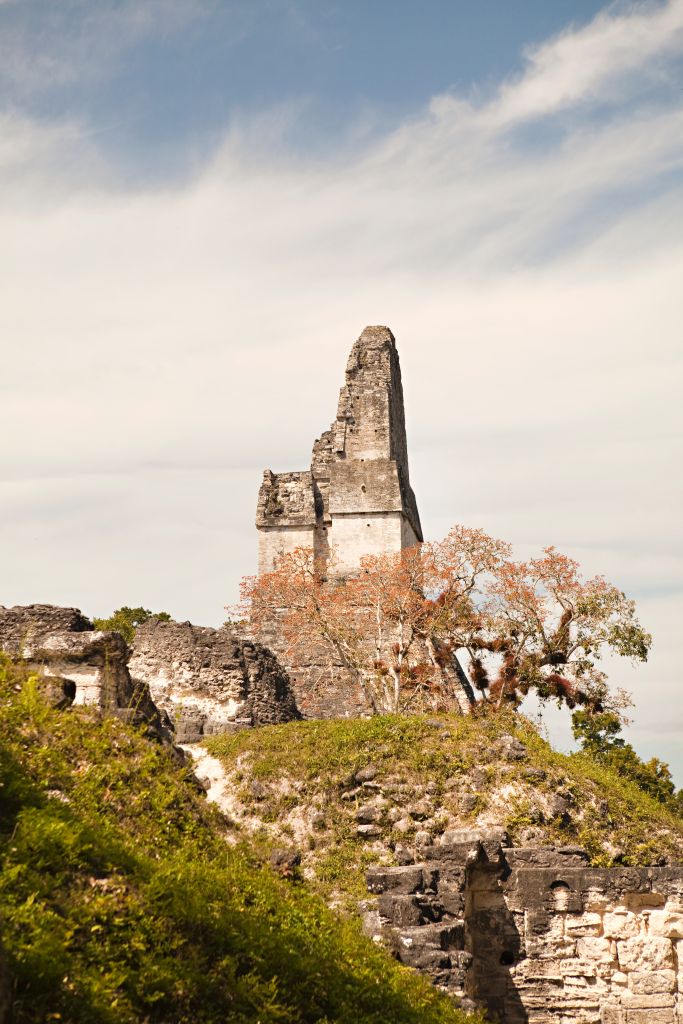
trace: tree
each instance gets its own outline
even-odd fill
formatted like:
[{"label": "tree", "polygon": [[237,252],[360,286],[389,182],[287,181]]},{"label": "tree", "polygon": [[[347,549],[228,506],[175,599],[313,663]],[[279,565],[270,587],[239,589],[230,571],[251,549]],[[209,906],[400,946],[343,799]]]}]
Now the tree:
[{"label": "tree", "polygon": [[679,814],[683,814],[683,791],[676,791],[668,764],[655,757],[643,762],[632,746],[621,736],[622,722],[617,714],[607,711],[595,713],[582,709],[574,712],[572,716],[572,730],[575,739],[580,742],[582,751],[597,762],[611,767],[620,775],[635,783],[638,787]]},{"label": "tree", "polygon": [[609,693],[606,676],[597,665],[605,649],[635,660],[646,661],[652,639],[636,619],[634,602],[599,575],[584,581],[577,562],[548,546],[541,557],[524,562],[505,560],[497,568],[486,596],[483,613],[485,622],[483,649],[498,650],[502,656],[501,668],[489,691],[492,699],[516,703],[533,688],[542,699],[555,698],[572,708],[582,703],[596,711],[608,709],[616,712],[630,702],[622,690]]},{"label": "tree", "polygon": [[126,605],[116,610],[107,618],[94,618],[93,622],[97,630],[113,630],[119,632],[130,645],[133,641],[137,628],[150,618],[157,618],[163,621],[171,621],[171,615],[166,612],[158,612],[154,613],[142,607],[131,608]]},{"label": "tree", "polygon": [[283,556],[271,573],[243,580],[240,616],[249,616],[257,633],[276,627],[284,639],[289,661],[310,660],[312,650],[347,669],[360,685],[373,711],[392,711],[455,706],[467,713],[480,700],[496,707],[518,704],[532,688],[544,700],[552,698],[573,708],[578,705],[617,712],[627,701],[622,691],[611,692],[597,663],[604,647],[640,661],[646,659],[651,639],[636,620],[634,603],[600,577],[583,581],[577,563],[548,547],[540,558],[522,562],[512,560],[509,545],[480,531],[456,525],[442,542],[418,546],[401,553],[365,557],[356,573],[340,575],[303,547]]}]

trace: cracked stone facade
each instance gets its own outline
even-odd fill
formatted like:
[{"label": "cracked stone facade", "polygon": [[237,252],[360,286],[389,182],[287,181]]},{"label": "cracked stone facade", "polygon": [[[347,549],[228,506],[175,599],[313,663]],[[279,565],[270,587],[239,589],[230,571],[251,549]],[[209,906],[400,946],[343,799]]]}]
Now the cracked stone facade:
[{"label": "cracked stone facade", "polygon": [[586,853],[578,847],[550,848],[510,847],[504,832],[445,832],[441,844],[422,848],[423,861],[396,867],[372,867],[367,873],[368,889],[377,897],[374,905],[366,906],[365,931],[388,947],[400,961],[426,974],[436,984],[470,1004],[485,1008],[492,1019],[507,1024],[679,1024],[683,1021],[683,867],[619,867],[604,869],[590,867]]},{"label": "cracked stone facade", "polygon": [[43,605],[0,607],[0,650],[39,673],[49,684],[49,699],[57,706],[90,705],[134,722],[146,722],[151,733],[165,740],[186,743],[196,742],[208,734],[246,726],[278,723],[301,718],[285,671],[270,650],[228,628],[214,629],[151,619],[138,628],[132,650],[118,631],[100,631],[77,609]]},{"label": "cracked stone facade", "polygon": [[[363,555],[398,552],[423,540],[415,495],[410,485],[401,369],[394,336],[387,326],[366,327],[351,349],[334,423],[314,442],[310,469],[298,472],[275,473],[266,469],[258,498],[256,523],[259,539],[259,573],[269,572],[280,555],[299,547],[310,548],[327,563],[329,573],[342,575],[357,569]],[[288,657],[276,616],[257,638],[277,652],[288,671],[299,709],[307,718],[356,716],[369,713],[366,701],[354,676],[327,653],[313,648],[294,665]]]}]

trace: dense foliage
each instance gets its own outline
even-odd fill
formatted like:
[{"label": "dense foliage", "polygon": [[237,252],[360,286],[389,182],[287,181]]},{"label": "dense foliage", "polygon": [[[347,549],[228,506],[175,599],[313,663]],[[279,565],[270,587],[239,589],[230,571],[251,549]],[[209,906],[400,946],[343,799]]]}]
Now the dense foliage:
[{"label": "dense foliage", "polygon": [[114,630],[122,634],[127,643],[132,643],[137,628],[150,618],[156,618],[162,621],[170,621],[171,617],[168,612],[153,612],[142,607],[134,607],[122,606],[106,618],[97,618],[93,620],[96,630]]},{"label": "dense foliage", "polygon": [[226,1024],[305,1024],[314,1022],[456,1024],[464,1019],[447,999],[360,936],[352,922],[339,921],[302,884],[284,880],[258,864],[248,850],[227,845],[224,820],[208,807],[168,748],[150,742],[117,719],[97,716],[83,708],[56,712],[42,699],[39,681],[0,662],[0,919],[14,987],[16,1024],[58,1021],[67,1024]]},{"label": "dense foliage", "polygon": [[584,710],[577,710],[572,716],[572,726],[574,737],[581,743],[581,749],[595,761],[608,766],[620,776],[631,781],[640,789],[677,813],[683,813],[683,790],[676,791],[668,764],[655,757],[645,761],[639,757],[635,750],[621,735],[622,723],[617,715],[609,712],[591,714]]}]

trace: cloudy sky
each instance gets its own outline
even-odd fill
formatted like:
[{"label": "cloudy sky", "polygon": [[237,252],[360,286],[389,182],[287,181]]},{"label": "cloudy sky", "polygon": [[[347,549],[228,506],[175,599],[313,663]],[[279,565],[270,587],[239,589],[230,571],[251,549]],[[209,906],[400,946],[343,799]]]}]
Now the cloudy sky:
[{"label": "cloudy sky", "polygon": [[551,542],[635,597],[656,644],[647,667],[614,666],[613,681],[632,689],[637,703],[630,737],[642,753],[669,759],[683,785],[681,473],[681,316],[683,305],[683,0],[604,5],[596,0],[373,0],[0,0],[0,257],[1,603],[55,602],[103,615],[122,603],[143,605],[203,624],[219,624],[242,575],[255,570],[254,505],[262,471],[305,468],[313,439],[332,421],[348,349],[366,324],[389,324],[397,337],[404,374],[412,476],[427,537],[438,538],[457,520],[511,540],[522,557]]}]

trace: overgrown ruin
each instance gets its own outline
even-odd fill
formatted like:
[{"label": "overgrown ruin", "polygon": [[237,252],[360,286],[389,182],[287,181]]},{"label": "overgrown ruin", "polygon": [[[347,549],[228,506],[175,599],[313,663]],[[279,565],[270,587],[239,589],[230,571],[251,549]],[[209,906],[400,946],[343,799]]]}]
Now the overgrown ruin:
[{"label": "overgrown ruin", "polygon": [[440,844],[423,849],[424,860],[403,866],[368,870],[368,889],[378,896],[376,908],[366,914],[366,932],[391,947],[400,961],[425,973],[456,996],[487,1009],[492,1019],[510,1024],[677,1024],[683,1019],[683,872],[679,866],[592,868],[584,851],[574,846],[555,848],[511,847],[504,832],[445,832]]},{"label": "overgrown ruin", "polygon": [[[503,1024],[683,1024],[683,869],[661,857],[651,866],[594,867],[578,845],[539,846],[539,838],[516,837],[525,844],[513,848],[504,829],[478,828],[463,832],[441,825],[431,799],[407,808],[405,786],[378,782],[376,768],[365,767],[337,786],[339,798],[358,821],[353,838],[376,863],[366,874],[370,899],[363,902],[365,933],[466,1005],[482,1008]],[[62,710],[82,703],[140,726],[184,757],[175,743],[198,744],[211,734],[308,718],[358,717],[369,713],[363,696],[349,672],[318,648],[303,662],[289,663],[277,614],[263,634],[254,640],[239,626],[214,629],[152,619],[139,628],[131,651],[119,633],[99,630],[76,609],[34,605],[0,609],[0,649],[41,676],[51,703]],[[271,571],[279,555],[300,547],[312,548],[339,579],[358,569],[362,555],[399,552],[423,540],[416,501],[410,485],[401,374],[394,336],[387,327],[367,327],[351,349],[335,422],[314,444],[310,470],[275,474],[266,469],[258,500],[259,572]],[[325,812],[336,792],[330,785],[311,819],[311,850],[326,827]],[[470,764],[460,787],[463,809],[473,811],[478,797],[467,789],[479,768]],[[525,759],[525,747],[506,737],[508,760]],[[267,809],[267,789],[254,778],[249,793]],[[8,997],[0,946],[0,1016]],[[406,815],[434,829],[415,831]],[[233,812],[239,803],[239,791],[230,795]],[[304,788],[284,793],[294,801]],[[449,735],[438,719],[430,725]],[[505,799],[516,797],[511,784]]]},{"label": "overgrown ruin", "polygon": [[[310,470],[279,473],[265,470],[257,505],[258,556],[259,574],[271,571],[280,556],[300,547],[312,549],[332,577],[356,571],[363,556],[399,552],[424,540],[416,500],[410,483],[402,380],[396,341],[388,326],[367,326],[351,348],[334,423],[314,442]],[[319,646],[311,649],[304,658],[291,659],[276,614],[258,638],[276,652],[288,670],[298,706],[305,717],[339,717],[368,713],[367,701],[353,675]]]}]

